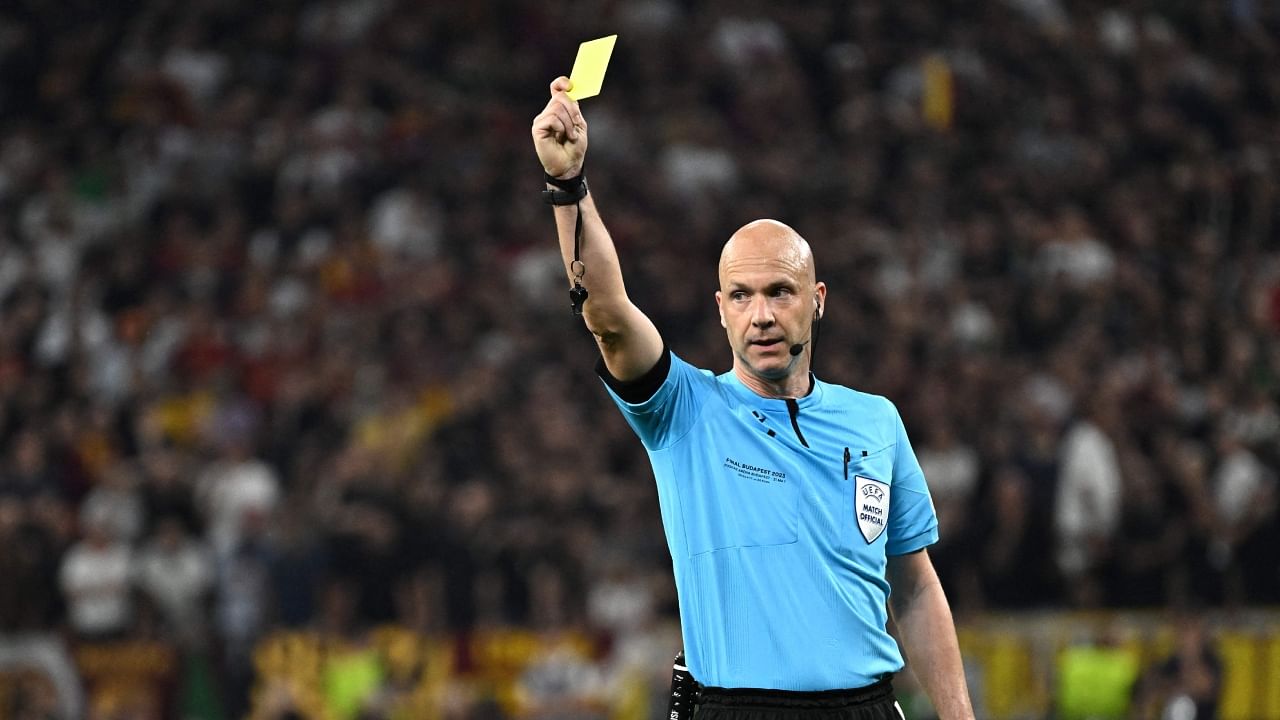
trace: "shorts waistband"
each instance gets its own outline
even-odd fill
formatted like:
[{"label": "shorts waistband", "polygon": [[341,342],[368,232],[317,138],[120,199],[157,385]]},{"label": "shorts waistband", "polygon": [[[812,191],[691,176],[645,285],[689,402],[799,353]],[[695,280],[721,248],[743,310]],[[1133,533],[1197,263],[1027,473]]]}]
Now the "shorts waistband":
[{"label": "shorts waistband", "polygon": [[861,688],[814,691],[794,691],[748,688],[725,688],[704,686],[699,689],[698,704],[728,707],[825,708],[836,708],[855,707],[874,703],[893,696],[892,676],[888,676],[875,683]]}]

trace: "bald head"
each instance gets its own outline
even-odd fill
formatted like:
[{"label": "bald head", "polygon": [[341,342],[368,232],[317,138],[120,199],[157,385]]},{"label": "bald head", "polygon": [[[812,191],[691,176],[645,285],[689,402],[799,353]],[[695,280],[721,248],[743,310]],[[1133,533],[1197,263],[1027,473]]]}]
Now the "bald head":
[{"label": "bald head", "polygon": [[810,390],[808,370],[811,354],[804,349],[812,343],[814,324],[821,317],[826,294],[826,284],[816,281],[815,266],[810,246],[793,228],[774,220],[757,220],[742,227],[732,235],[723,248],[719,265],[720,288],[715,295],[720,317],[734,355],[734,371],[743,383],[764,397],[801,397]]},{"label": "bald head", "polygon": [[731,272],[769,265],[792,275],[796,282],[812,288],[817,279],[813,255],[809,244],[790,226],[772,219],[760,219],[747,224],[736,231],[724,245],[719,262],[718,271],[721,288],[727,287],[727,277]]}]

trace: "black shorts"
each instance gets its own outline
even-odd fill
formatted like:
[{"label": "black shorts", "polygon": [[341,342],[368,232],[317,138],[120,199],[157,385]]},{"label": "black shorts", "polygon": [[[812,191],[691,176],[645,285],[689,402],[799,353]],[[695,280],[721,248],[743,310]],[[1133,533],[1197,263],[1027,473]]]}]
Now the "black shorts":
[{"label": "black shorts", "polygon": [[886,678],[872,685],[859,689],[809,692],[705,687],[700,689],[693,720],[902,720],[901,712],[896,703],[890,679]]}]

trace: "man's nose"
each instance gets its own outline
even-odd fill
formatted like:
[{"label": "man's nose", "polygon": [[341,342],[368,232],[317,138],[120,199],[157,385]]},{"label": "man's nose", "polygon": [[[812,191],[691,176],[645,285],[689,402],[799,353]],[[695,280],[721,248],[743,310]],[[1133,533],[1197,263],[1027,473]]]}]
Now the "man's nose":
[{"label": "man's nose", "polygon": [[771,326],[775,321],[771,306],[767,298],[758,296],[753,300],[751,312],[752,325],[759,328],[766,328]]}]

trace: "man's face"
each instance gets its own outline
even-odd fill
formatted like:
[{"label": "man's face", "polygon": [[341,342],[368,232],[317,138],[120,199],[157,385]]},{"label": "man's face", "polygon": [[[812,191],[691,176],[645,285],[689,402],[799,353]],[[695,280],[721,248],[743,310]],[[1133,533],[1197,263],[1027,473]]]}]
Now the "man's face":
[{"label": "man's face", "polygon": [[797,370],[808,370],[807,352],[793,357],[789,351],[793,344],[810,341],[813,317],[825,294],[825,285],[815,282],[812,259],[807,244],[786,225],[757,222],[742,228],[727,244],[720,263],[720,290],[715,294],[720,313],[737,365],[750,374],[774,382],[784,379]]}]

